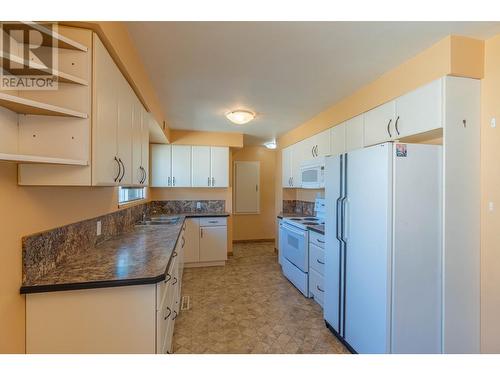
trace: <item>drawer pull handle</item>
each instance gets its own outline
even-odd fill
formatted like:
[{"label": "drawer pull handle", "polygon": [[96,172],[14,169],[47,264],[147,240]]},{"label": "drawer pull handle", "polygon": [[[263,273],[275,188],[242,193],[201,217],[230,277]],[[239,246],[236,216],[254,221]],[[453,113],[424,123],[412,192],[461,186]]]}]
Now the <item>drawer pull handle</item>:
[{"label": "drawer pull handle", "polygon": [[322,265],[326,264],[318,259],[315,259],[318,261],[316,262]]},{"label": "drawer pull handle", "polygon": [[175,285],[177,283],[178,279],[175,277],[174,276],[174,280],[172,284],[173,285]]},{"label": "drawer pull handle", "polygon": [[164,319],[165,320],[167,320],[170,316],[172,312],[170,308],[168,307],[167,306],[168,313],[169,314],[165,316]]},{"label": "drawer pull handle", "polygon": [[182,241],[181,248],[184,248],[185,243],[185,239],[186,238],[182,237]]},{"label": "drawer pull handle", "polygon": [[211,220],[213,221],[208,221],[209,223],[216,224],[219,222],[215,220]]},{"label": "drawer pull handle", "polygon": [[178,255],[177,252],[174,251],[172,255],[172,257],[176,257]]},{"label": "drawer pull handle", "polygon": [[164,283],[166,283],[171,280],[172,276],[169,274],[167,274],[165,279]]},{"label": "drawer pull handle", "polygon": [[317,242],[324,244],[325,242],[325,241],[318,239],[317,238]]},{"label": "drawer pull handle", "polygon": [[317,285],[316,287],[318,291],[323,292],[325,291],[322,289]]},{"label": "drawer pull handle", "polygon": [[174,320],[176,319],[178,315],[177,311],[174,310],[174,317],[171,319]]}]

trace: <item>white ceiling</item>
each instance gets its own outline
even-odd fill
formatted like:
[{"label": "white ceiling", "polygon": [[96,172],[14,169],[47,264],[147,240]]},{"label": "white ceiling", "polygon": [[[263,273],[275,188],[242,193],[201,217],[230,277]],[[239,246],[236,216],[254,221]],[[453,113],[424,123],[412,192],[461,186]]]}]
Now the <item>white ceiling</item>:
[{"label": "white ceiling", "polygon": [[[155,87],[171,128],[209,131],[244,132],[246,144],[258,144],[280,135],[304,122],[344,97],[448,35],[454,34],[486,39],[500,32],[500,22],[128,22],[129,30]],[[242,126],[232,125],[224,116],[224,112],[238,108],[249,109],[258,113],[255,120]]]}]

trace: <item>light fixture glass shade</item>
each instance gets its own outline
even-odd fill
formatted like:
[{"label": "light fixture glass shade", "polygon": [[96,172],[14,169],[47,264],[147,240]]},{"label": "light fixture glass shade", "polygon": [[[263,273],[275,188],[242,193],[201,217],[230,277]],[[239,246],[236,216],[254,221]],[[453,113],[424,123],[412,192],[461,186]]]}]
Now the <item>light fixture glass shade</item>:
[{"label": "light fixture glass shade", "polygon": [[247,123],[255,118],[255,114],[253,112],[245,110],[235,110],[226,113],[226,117],[232,122],[236,124],[241,125]]},{"label": "light fixture glass shade", "polygon": [[276,149],[277,147],[276,140],[274,140],[270,142],[264,144],[266,148],[271,149]]}]

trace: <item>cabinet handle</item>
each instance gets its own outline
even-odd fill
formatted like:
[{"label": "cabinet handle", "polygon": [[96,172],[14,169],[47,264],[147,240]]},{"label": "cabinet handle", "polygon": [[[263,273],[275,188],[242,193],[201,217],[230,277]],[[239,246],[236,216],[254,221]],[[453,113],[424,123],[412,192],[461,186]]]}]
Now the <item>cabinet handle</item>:
[{"label": "cabinet handle", "polygon": [[255,189],[256,187],[256,192],[258,192],[258,185],[256,185],[256,186]]},{"label": "cabinet handle", "polygon": [[215,186],[215,179],[216,178],[212,177],[212,186]]},{"label": "cabinet handle", "polygon": [[323,288],[322,290],[317,284],[316,286],[317,290],[321,292],[324,292]]},{"label": "cabinet handle", "polygon": [[210,222],[209,220],[209,223],[216,224],[219,222],[215,220],[211,220]]},{"label": "cabinet handle", "polygon": [[141,178],[139,179],[139,183],[142,184],[145,178],[144,173],[145,173],[143,168],[144,167],[140,166],[139,169],[141,172]]},{"label": "cabinet handle", "polygon": [[165,277],[164,283],[166,283],[171,280],[172,276],[169,274],[167,274],[166,279]]},{"label": "cabinet handle", "polygon": [[317,242],[324,244],[325,242],[325,241],[318,239],[317,238]]},{"label": "cabinet handle", "polygon": [[167,320],[170,316],[172,312],[172,310],[168,307],[167,306],[168,313],[169,314],[165,316],[164,319],[165,320]]},{"label": "cabinet handle", "polygon": [[203,228],[200,228],[200,237],[203,238]]},{"label": "cabinet handle", "polygon": [[118,158],[119,164],[120,162],[123,168],[122,176],[120,177],[118,182],[121,182],[124,177],[125,173],[125,166],[121,159],[122,158]]},{"label": "cabinet handle", "polygon": [[397,133],[397,135],[400,135],[398,128],[398,126],[399,116],[398,116],[395,122],[395,129]]},{"label": "cabinet handle", "polygon": [[172,255],[172,257],[176,257],[178,255],[177,252],[174,251]]},{"label": "cabinet handle", "polygon": [[313,157],[315,156],[314,151],[314,145],[311,149],[311,153]]},{"label": "cabinet handle", "polygon": [[324,265],[325,263],[321,261],[318,259],[316,259],[318,264]]},{"label": "cabinet handle", "polygon": [[117,176],[114,178],[114,182],[117,182],[121,174],[121,164],[119,162],[117,157],[115,155],[114,159],[118,165],[119,168]]},{"label": "cabinet handle", "polygon": [[167,185],[170,186],[171,186],[171,178],[169,175]]},{"label": "cabinet handle", "polygon": [[171,319],[174,320],[178,317],[176,316],[178,316],[177,311],[174,310],[174,317]]},{"label": "cabinet handle", "polygon": [[177,283],[178,279],[175,277],[174,276],[174,280],[172,284],[173,285],[175,285]]},{"label": "cabinet handle", "polygon": [[319,156],[318,147],[318,145],[316,145],[315,148],[315,155],[316,157]]},{"label": "cabinet handle", "polygon": [[181,248],[184,248],[185,243],[185,239],[186,238],[182,237],[182,241]]},{"label": "cabinet handle", "polygon": [[210,186],[210,177],[208,177],[208,186]]},{"label": "cabinet handle", "polygon": [[143,168],[144,172],[144,176],[143,185],[147,179],[147,175],[148,176],[146,169],[145,171],[145,168]]},{"label": "cabinet handle", "polygon": [[172,177],[172,186],[175,186],[175,177]]},{"label": "cabinet handle", "polygon": [[392,119],[390,119],[387,125],[387,131],[389,135],[390,138],[392,138],[392,135],[390,131],[390,125],[392,121]]}]

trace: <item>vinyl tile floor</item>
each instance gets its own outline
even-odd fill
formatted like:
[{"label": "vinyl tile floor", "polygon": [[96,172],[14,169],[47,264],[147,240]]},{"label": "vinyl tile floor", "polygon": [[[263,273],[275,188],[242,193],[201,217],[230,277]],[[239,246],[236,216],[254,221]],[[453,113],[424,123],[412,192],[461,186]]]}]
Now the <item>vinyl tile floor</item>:
[{"label": "vinyl tile floor", "polygon": [[321,307],[314,301],[305,297],[282,275],[273,242],[235,244],[232,255],[224,267],[185,268],[183,276],[182,295],[190,297],[190,309],[182,311],[176,320],[174,338],[174,353],[192,353],[196,354],[209,353],[261,353],[291,354],[300,353],[349,353],[326,327],[323,319]]}]

